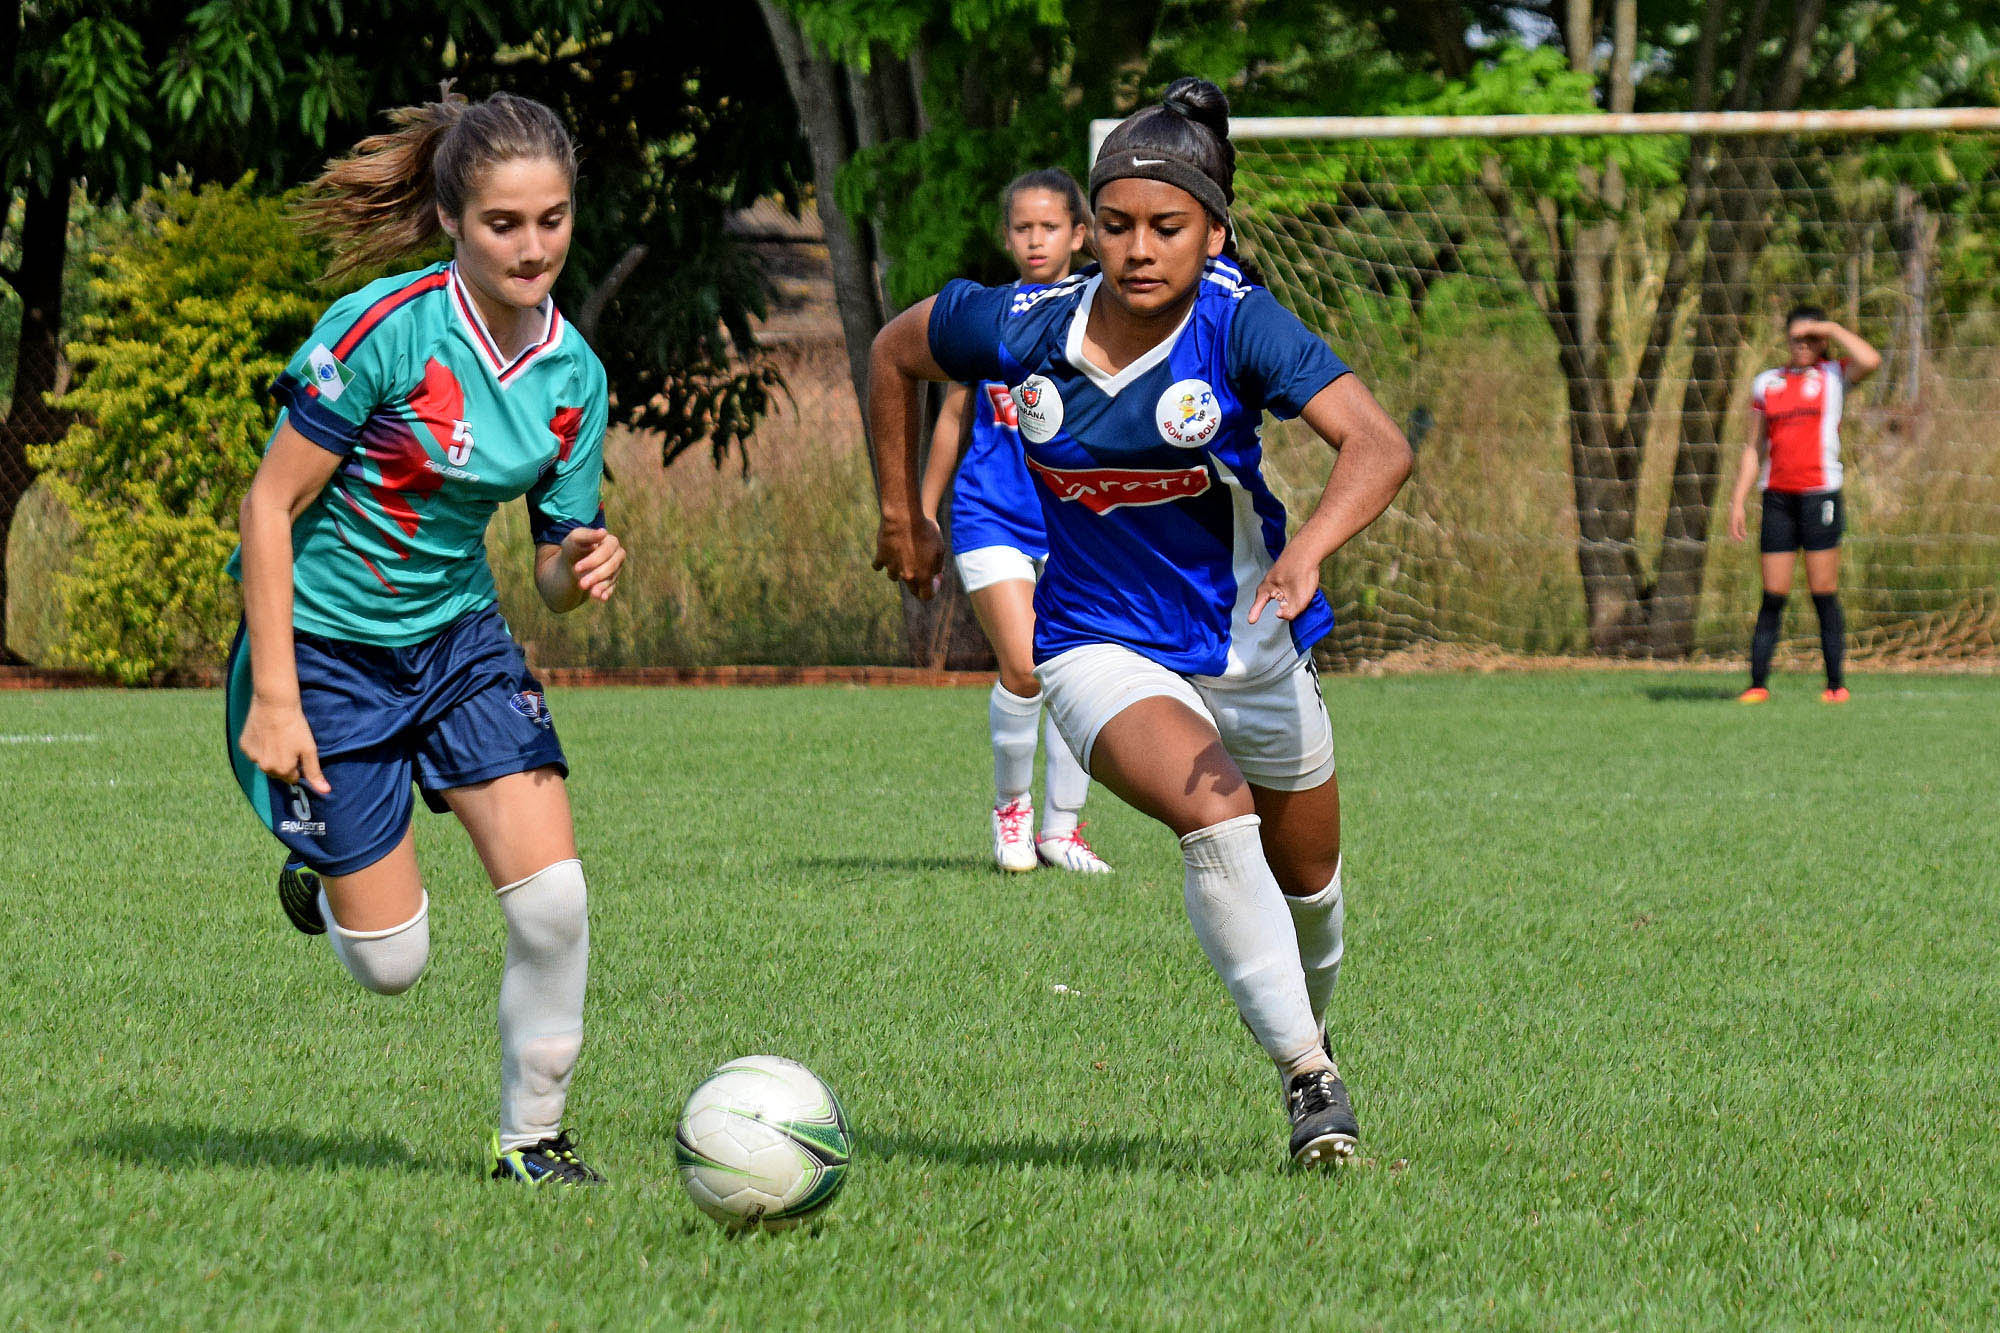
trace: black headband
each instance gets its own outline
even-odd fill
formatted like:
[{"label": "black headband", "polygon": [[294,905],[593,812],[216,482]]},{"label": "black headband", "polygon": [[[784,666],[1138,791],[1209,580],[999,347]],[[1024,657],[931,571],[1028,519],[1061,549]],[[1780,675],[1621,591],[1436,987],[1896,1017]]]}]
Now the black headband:
[{"label": "black headband", "polygon": [[1089,176],[1090,203],[1094,212],[1098,194],[1106,184],[1119,179],[1136,178],[1150,179],[1175,186],[1194,196],[1215,220],[1228,224],[1228,202],[1221,187],[1203,171],[1191,162],[1156,149],[1129,147],[1101,153]]}]

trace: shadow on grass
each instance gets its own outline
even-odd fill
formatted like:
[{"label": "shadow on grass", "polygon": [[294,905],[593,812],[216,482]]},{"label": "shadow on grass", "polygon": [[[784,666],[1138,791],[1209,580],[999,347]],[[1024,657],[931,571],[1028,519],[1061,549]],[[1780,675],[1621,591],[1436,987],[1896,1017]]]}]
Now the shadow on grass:
[{"label": "shadow on grass", "polygon": [[1652,702],[1692,702],[1709,703],[1733,701],[1740,692],[1738,688],[1723,685],[1666,684],[1649,686],[1643,692]]},{"label": "shadow on grass", "polygon": [[795,870],[830,872],[852,871],[873,872],[974,872],[991,869],[993,864],[988,857],[979,854],[955,855],[882,855],[855,853],[853,854],[796,856],[785,858],[782,864]]},{"label": "shadow on grass", "polygon": [[963,1139],[928,1133],[868,1134],[859,1137],[857,1158],[887,1160],[914,1158],[950,1166],[1071,1166],[1102,1171],[1162,1170],[1214,1175],[1236,1165],[1213,1157],[1198,1142],[1155,1137],[1104,1135],[1060,1139],[1024,1138],[1011,1140]]},{"label": "shadow on grass", "polygon": [[74,1146],[82,1151],[139,1165],[223,1167],[366,1167],[409,1172],[463,1171],[464,1164],[433,1156],[415,1157],[407,1146],[387,1136],[315,1135],[287,1129],[241,1130],[194,1124],[153,1123],[135,1125],[77,1139]]}]

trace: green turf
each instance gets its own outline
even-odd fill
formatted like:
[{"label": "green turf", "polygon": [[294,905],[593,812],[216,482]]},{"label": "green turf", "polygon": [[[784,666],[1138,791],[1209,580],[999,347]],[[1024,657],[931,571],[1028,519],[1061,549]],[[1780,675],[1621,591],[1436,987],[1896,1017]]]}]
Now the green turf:
[{"label": "green turf", "polygon": [[[432,970],[401,1000],[367,996],[281,918],[271,884],[280,856],[229,780],[214,693],[0,693],[0,1325],[423,1327],[1584,1327],[1990,1325],[2000,1307],[1999,679],[1864,676],[1839,710],[1796,677],[1763,709],[1738,708],[1715,676],[1613,674],[1327,681],[1345,784],[1350,941],[1335,1036],[1363,1125],[1365,1162],[1328,1177],[1286,1173],[1276,1079],[1237,1023],[1183,920],[1172,837],[1100,794],[1088,813],[1115,878],[1001,877],[985,869],[985,699],[978,691],[559,691],[593,899],[592,998],[572,1120],[609,1189],[542,1197],[475,1178],[493,1093],[501,922],[456,825],[424,816],[419,841],[434,900]],[[816,1232],[733,1240],[696,1212],[673,1178],[671,1124],[685,1092],[723,1059],[761,1050],[804,1059],[839,1089],[861,1141],[850,1183]]]}]

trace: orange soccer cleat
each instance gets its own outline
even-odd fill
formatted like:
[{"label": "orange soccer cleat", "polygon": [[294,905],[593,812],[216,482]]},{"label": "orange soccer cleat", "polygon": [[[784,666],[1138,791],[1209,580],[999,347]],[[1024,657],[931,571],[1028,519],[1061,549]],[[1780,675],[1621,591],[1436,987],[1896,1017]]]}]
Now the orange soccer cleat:
[{"label": "orange soccer cleat", "polygon": [[1848,702],[1850,697],[1849,690],[1844,686],[1833,686],[1824,690],[1821,696],[1821,702],[1829,704],[1842,704]]},{"label": "orange soccer cleat", "polygon": [[1760,704],[1769,700],[1771,696],[1769,689],[1761,686],[1754,686],[1741,693],[1738,697],[1738,702],[1742,704]]}]

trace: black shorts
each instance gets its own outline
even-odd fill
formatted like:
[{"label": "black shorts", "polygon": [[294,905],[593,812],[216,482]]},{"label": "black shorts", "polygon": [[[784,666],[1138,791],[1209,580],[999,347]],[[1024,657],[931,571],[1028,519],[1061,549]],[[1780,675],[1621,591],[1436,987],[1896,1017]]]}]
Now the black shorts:
[{"label": "black shorts", "polygon": [[1804,493],[1767,490],[1763,492],[1760,551],[1765,554],[1828,550],[1837,546],[1844,531],[1844,510],[1840,490]]}]

